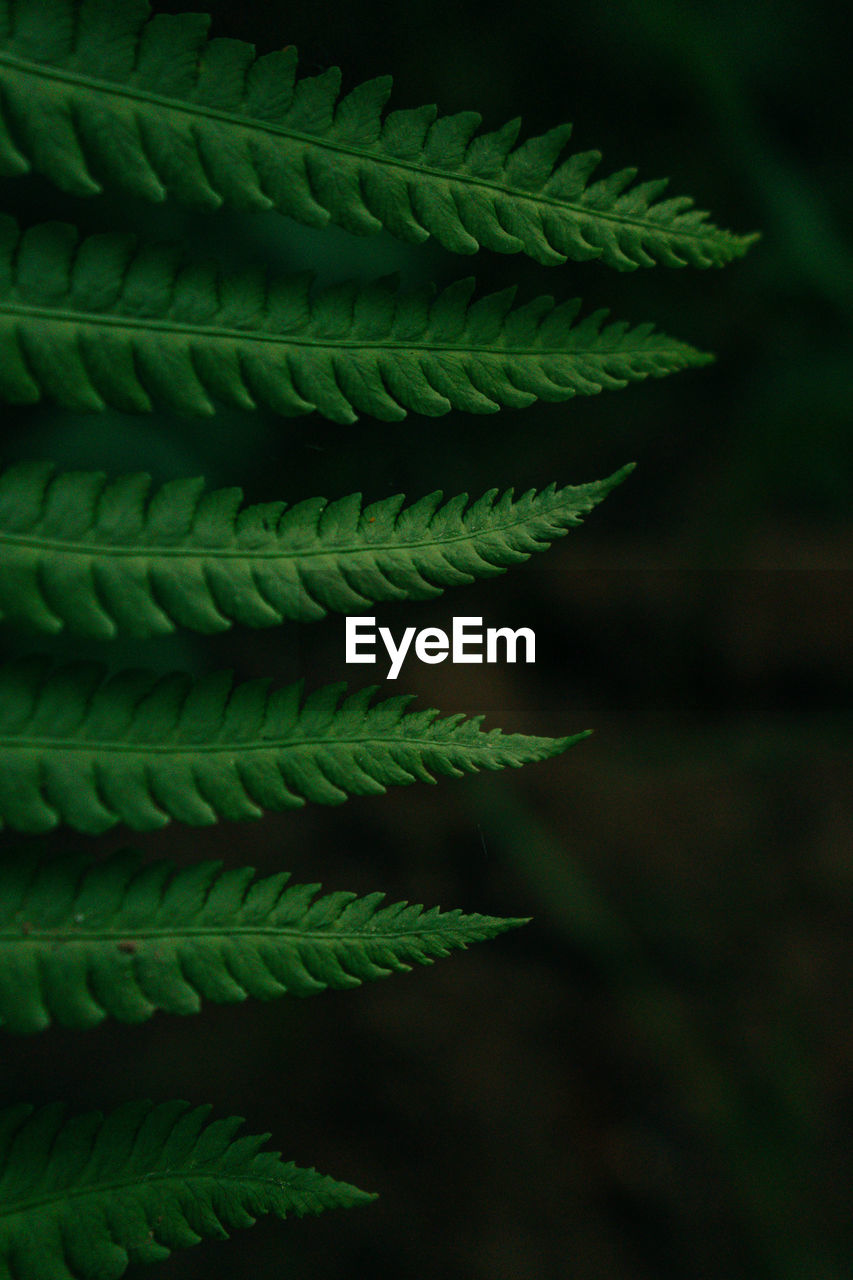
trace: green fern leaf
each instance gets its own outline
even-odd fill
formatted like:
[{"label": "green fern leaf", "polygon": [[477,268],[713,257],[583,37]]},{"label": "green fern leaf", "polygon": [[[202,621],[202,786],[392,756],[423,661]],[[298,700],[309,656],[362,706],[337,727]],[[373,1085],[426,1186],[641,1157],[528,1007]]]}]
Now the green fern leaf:
[{"label": "green fern leaf", "polygon": [[467,508],[464,494],[444,503],[438,491],[401,510],[402,494],[363,507],[358,493],[328,504],[324,499],[309,499],[287,509],[283,502],[240,508],[240,489],[205,492],[202,479],[171,481],[150,497],[150,478],[142,473],[107,481],[102,473],[54,473],[51,463],[18,464],[0,472],[0,617],[54,633],[66,626],[101,639],[125,632],[139,636],[167,633],[182,625],[210,634],[238,623],[255,627],[322,618],[329,610],[356,612],[377,601],[424,598],[441,594],[444,587],[503,572],[566,533],[634,468],[627,466],[604,481],[526,493],[519,500],[493,489]]},{"label": "green fern leaf", "polygon": [[101,664],[81,662],[53,669],[49,659],[30,657],[0,667],[0,823],[25,832],[45,832],[64,822],[86,834],[100,833],[123,821],[137,831],[159,828],[173,818],[192,825],[260,817],[264,809],[282,810],[312,802],[338,805],[351,794],[383,794],[387,785],[436,780],[431,771],[456,776],[483,768],[515,767],[559,754],[586,734],[554,739],[480,730],[482,717],[451,716],[438,720],[436,711],[405,712],[411,697],[396,696],[370,706],[373,689],[363,689],[340,701],[344,685],[325,686],[301,702],[299,684],[269,692],[267,680],[250,681],[232,689],[231,673],[211,674],[195,682],[182,672],[160,677],[138,670],[121,671],[108,679]]},{"label": "green fern leaf", "polygon": [[131,1263],[164,1260],[174,1248],[197,1244],[205,1237],[226,1238],[231,1228],[251,1226],[261,1214],[302,1216],[329,1208],[356,1206],[376,1198],[350,1185],[282,1161],[277,1153],[260,1150],[270,1135],[236,1136],[243,1120],[233,1117],[208,1123],[210,1108],[178,1101],[154,1105],[149,1102],[130,1102],[105,1117],[96,1112],[66,1118],[63,1104],[34,1109],[26,1105],[0,1112],[0,1279],[5,1280],[117,1280]]},{"label": "green fern leaf", "polygon": [[39,865],[24,856],[0,861],[0,1026],[17,1033],[38,1032],[55,1020],[70,1027],[91,1027],[108,1016],[139,1023],[159,1009],[178,1014],[197,1013],[203,999],[229,1003],[251,997],[268,999],[288,993],[305,996],[331,988],[347,988],[405,970],[527,922],[398,903],[382,907],[382,892],[359,898],[347,891],[317,897],[320,885],[290,885],[288,872],[253,881],[252,867],[222,871],[219,862],[179,870],[162,860],[142,867],[140,856],[126,850],[102,862],[67,856]]},{"label": "green fern leaf", "polygon": [[114,183],[138,196],[159,202],[168,196],[213,209],[225,203],[243,209],[277,209],[313,226],[333,221],[360,235],[385,229],[416,244],[432,235],[449,250],[471,254],[481,246],[504,253],[524,252],[545,265],[597,257],[620,270],[655,264],[718,266],[742,255],[755,237],[736,235],[713,226],[688,198],[661,199],[665,181],[632,184],[636,170],[624,169],[601,181],[589,182],[600,155],[588,151],[560,160],[572,128],[565,124],[515,147],[520,121],[474,137],[482,119],[473,111],[438,118],[435,107],[382,113],[392,86],[388,76],[360,85],[341,100],[339,69],[296,81],[296,52],[291,48],[255,59],[253,46],[232,39],[207,40],[209,18],[198,13],[149,17],[147,0],[50,0],[0,0],[0,174],[42,173],[76,195],[91,195]]},{"label": "green fern leaf", "polygon": [[13,219],[0,214],[0,398],[27,404],[47,396],[68,409],[150,411],[155,404],[192,414],[213,414],[218,402],[248,410],[262,404],[287,416],[317,411],[340,423],[354,423],[360,410],[382,420],[402,420],[410,410],[436,417],[454,408],[480,413],[528,405],[538,399],[560,401],[707,363],[711,357],[646,325],[603,324],[608,311],[600,309],[577,324],[578,298],[557,306],[545,296],[511,312],[513,288],[471,302],[474,280],[460,280],[432,299],[428,292],[402,294],[387,282],[342,284],[311,295],[310,272],[271,283],[259,275],[224,276],[214,267],[182,264],[174,246],[150,245],[137,252],[134,238],[108,233],[83,239],[66,223],[42,223],[21,234]]}]

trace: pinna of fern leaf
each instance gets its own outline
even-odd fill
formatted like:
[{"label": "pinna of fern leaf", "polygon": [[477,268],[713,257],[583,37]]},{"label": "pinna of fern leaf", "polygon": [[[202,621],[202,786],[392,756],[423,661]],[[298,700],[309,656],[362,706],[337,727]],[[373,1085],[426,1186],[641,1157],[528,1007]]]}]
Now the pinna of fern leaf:
[{"label": "pinna of fern leaf", "polygon": [[401,421],[410,412],[439,417],[454,408],[480,414],[527,406],[538,400],[557,402],[707,364],[712,357],[645,324],[606,323],[606,308],[579,319],[580,299],[559,303],[544,295],[513,309],[514,287],[473,300],[474,279],[458,280],[435,296],[428,290],[402,291],[394,278],[361,284],[351,281],[316,291],[310,271],[277,279],[250,272],[225,273],[215,264],[189,261],[176,245],[138,244],[132,236],[109,232],[83,238],[73,226],[53,221],[20,230],[12,218],[0,214],[0,399],[25,404],[46,398],[68,409],[97,411],[109,406],[130,412],[149,412],[156,406],[191,415],[212,415],[220,405],[249,410],[262,406],[289,417],[315,412],[343,424],[354,423],[362,412],[384,421]]},{"label": "pinna of fern leaf", "polygon": [[292,884],[284,871],[258,880],[251,867],[224,868],[214,861],[180,869],[162,860],[145,864],[139,854],[125,849],[104,860],[69,854],[42,863],[23,853],[0,860],[0,1027],[14,1033],[33,1033],[56,1022],[69,1027],[92,1027],[108,1017],[137,1024],[160,1010],[175,1014],[197,1013],[203,1000],[225,1002],[316,994],[330,988],[349,988],[427,963],[527,922],[397,903],[382,905],[384,894],[331,893],[319,896],[320,886]]},{"label": "pinna of fern leaf", "polygon": [[151,15],[145,0],[114,5],[98,0],[2,0],[0,10],[0,174],[42,173],[73,194],[87,196],[115,186],[151,201],[173,198],[203,208],[276,209],[312,226],[336,222],[357,235],[385,231],[417,244],[433,236],[450,251],[469,254],[483,247],[502,253],[525,253],[544,265],[595,258],[623,271],[656,264],[719,266],[743,255],[755,238],[719,229],[686,197],[662,199],[666,180],[636,184],[632,167],[591,182],[601,155],[593,150],[563,157],[572,127],[564,124],[518,145],[519,119],[491,133],[477,134],[482,118],[474,111],[441,117],[434,106],[383,112],[393,83],[387,75],[359,85],[341,99],[338,68],[297,80],[294,47],[256,58],[253,46],[233,39],[208,39],[209,17],[196,13]]},{"label": "pinna of fern leaf", "polygon": [[277,1152],[263,1150],[269,1134],[237,1136],[244,1121],[234,1116],[210,1121],[210,1105],[195,1106],[180,1100],[154,1104],[148,1101],[129,1101],[104,1117],[99,1111],[68,1116],[62,1103],[37,1108],[24,1104],[0,1112],[0,1276],[8,1280],[117,1280],[131,1263],[163,1261],[173,1249],[198,1244],[204,1237],[226,1238],[232,1228],[252,1226],[259,1215],[273,1214],[281,1219],[370,1203],[375,1196],[313,1170],[283,1162]]},{"label": "pinna of fern leaf", "polygon": [[311,622],[332,611],[357,612],[378,601],[429,598],[447,587],[496,574],[544,549],[574,526],[634,469],[630,464],[601,482],[527,492],[519,498],[492,489],[468,506],[464,493],[444,502],[439,491],[406,506],[401,494],[365,506],[357,493],[330,503],[318,497],[292,505],[269,503],[242,508],[239,488],[205,492],[201,479],[173,480],[151,494],[149,477],[143,473],[108,479],[101,473],[56,473],[51,463],[31,462],[0,469],[0,617],[52,634],[66,628],[104,640],[123,633],[140,637],[168,633],[183,625],[210,634],[234,625],[271,626],[288,619]]},{"label": "pinna of fern leaf", "polygon": [[260,817],[265,809],[282,810],[314,803],[338,805],[352,795],[381,794],[387,787],[488,769],[512,767],[558,755],[587,734],[554,739],[481,730],[482,716],[467,718],[460,714],[440,718],[435,710],[408,711],[410,696],[396,696],[371,704],[374,688],[362,689],[342,699],[343,684],[324,686],[302,699],[300,684],[271,691],[265,679],[233,686],[230,672],[213,673],[196,680],[178,671],[164,677],[133,668],[109,676],[101,663],[81,662],[55,667],[48,658],[28,657],[0,666],[0,825],[31,833],[46,832],[63,822],[86,834],[98,834],[122,822],[139,831],[159,828],[173,819],[194,825]]}]

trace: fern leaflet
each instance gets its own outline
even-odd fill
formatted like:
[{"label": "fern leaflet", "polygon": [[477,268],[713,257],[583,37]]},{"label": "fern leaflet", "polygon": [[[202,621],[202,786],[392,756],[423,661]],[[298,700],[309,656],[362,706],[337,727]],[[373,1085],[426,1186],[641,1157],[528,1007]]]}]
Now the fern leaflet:
[{"label": "fern leaflet", "polygon": [[54,473],[51,463],[22,463],[0,472],[0,616],[54,633],[66,626],[105,639],[124,631],[141,637],[173,631],[180,624],[206,633],[221,631],[236,622],[252,626],[276,625],[285,619],[306,621],[322,618],[328,611],[355,612],[376,601],[424,598],[441,594],[444,587],[495,574],[543,549],[574,526],[632,470],[630,465],[601,482],[525,494],[518,500],[492,489],[466,509],[467,494],[443,503],[438,491],[402,509],[402,494],[363,507],[358,494],[329,503],[320,498],[303,501],[288,509],[284,503],[268,503],[240,509],[240,489],[206,492],[201,479],[175,480],[149,496],[150,478],[142,473],[109,481],[100,473]]},{"label": "fern leaflet", "polygon": [[382,907],[382,892],[362,897],[343,891],[317,897],[320,885],[290,885],[288,872],[253,881],[253,868],[222,870],[220,863],[206,863],[183,870],[161,861],[142,866],[138,855],[125,851],[103,862],[67,856],[38,865],[22,856],[0,862],[0,1025],[19,1034],[39,1031],[55,1020],[69,1027],[92,1027],[109,1015],[130,1023],[145,1020],[158,1009],[182,1015],[199,1011],[203,997],[220,1003],[290,994],[305,996],[330,988],[348,988],[426,963],[473,942],[490,938],[527,921],[441,911],[401,902]]},{"label": "fern leaflet", "polygon": [[196,1244],[206,1237],[227,1237],[230,1228],[252,1226],[259,1215],[272,1213],[281,1218],[366,1203],[375,1198],[350,1185],[280,1160],[278,1153],[260,1150],[270,1135],[236,1136],[243,1121],[236,1117],[208,1122],[210,1107],[176,1103],[129,1102],[105,1117],[96,1112],[67,1118],[61,1103],[36,1110],[24,1104],[0,1113],[0,1280],[115,1280],[132,1263],[164,1260],[174,1248]]},{"label": "fern leaflet", "polygon": [[29,656],[0,667],[0,823],[25,832],[44,832],[63,822],[89,835],[102,832],[122,821],[138,831],[159,828],[173,818],[193,825],[260,817],[264,809],[282,810],[313,802],[338,805],[351,794],[379,794],[388,786],[435,780],[432,772],[456,776],[483,768],[515,767],[559,754],[586,734],[554,739],[480,730],[482,717],[451,716],[438,720],[436,710],[406,712],[410,696],[396,696],[370,706],[373,689],[362,689],[340,701],[344,685],[330,685],[313,692],[301,705],[299,684],[270,692],[265,679],[233,687],[230,673],[215,673],[195,682],[182,672],[160,677],[136,669],[107,676],[101,664],[81,662],[53,669],[49,660]]},{"label": "fern leaflet", "polygon": [[577,324],[578,298],[557,306],[544,295],[512,311],[513,288],[471,302],[474,280],[460,280],[433,298],[426,291],[406,295],[385,281],[363,286],[350,282],[312,294],[310,272],[269,283],[260,275],[223,276],[215,267],[182,264],[172,245],[149,245],[137,252],[132,238],[110,233],[81,240],[73,227],[59,223],[40,224],[21,234],[13,220],[0,214],[0,398],[27,404],[46,396],[71,409],[150,411],[155,404],[191,414],[214,414],[218,402],[248,410],[262,404],[288,416],[318,411],[335,422],[353,423],[361,410],[380,420],[399,421],[411,410],[435,417],[455,408],[482,414],[531,404],[537,399],[560,401],[707,363],[713,358],[646,325],[603,324],[608,311],[599,309]]},{"label": "fern leaflet", "polygon": [[475,136],[482,118],[473,111],[439,118],[435,107],[382,112],[391,90],[390,76],[366,82],[339,100],[341,76],[337,68],[296,81],[296,52],[291,48],[255,59],[253,46],[232,39],[207,39],[209,17],[195,13],[151,17],[147,0],[15,0],[0,0],[0,173],[41,172],[75,195],[91,195],[114,183],[137,196],[161,202],[167,196],[212,209],[226,203],[242,209],[277,209],[313,226],[335,222],[360,235],[386,230],[416,244],[432,236],[452,252],[473,253],[481,246],[504,253],[524,252],[543,264],[597,258],[622,270],[655,264],[719,266],[744,254],[755,237],[736,235],[713,225],[688,197],[661,200],[666,181],[632,184],[637,171],[628,168],[591,183],[600,155],[592,150],[560,159],[572,130],[566,124],[516,146],[518,119],[493,132]]}]

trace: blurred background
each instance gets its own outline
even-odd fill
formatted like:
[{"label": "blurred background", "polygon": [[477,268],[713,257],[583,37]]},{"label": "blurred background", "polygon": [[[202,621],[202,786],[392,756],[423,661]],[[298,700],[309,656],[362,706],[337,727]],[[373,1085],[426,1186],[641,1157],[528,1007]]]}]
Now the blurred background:
[{"label": "blurred background", "polygon": [[[204,1016],[3,1043],[0,1100],[45,1102],[61,1092],[76,1107],[109,1107],[128,1096],[185,1097],[246,1118],[290,1158],[382,1193],[372,1208],[283,1225],[269,1221],[161,1264],[160,1277],[420,1278],[435,1280],[841,1280],[851,1274],[851,805],[851,333],[853,272],[850,74],[837,6],[758,0],[687,6],[664,0],[472,5],[434,1],[292,4],[210,2],[215,34],[254,40],[260,52],[296,43],[305,74],[341,65],[346,88],[389,70],[396,80],[392,108],[436,101],[443,112],[477,108],[489,129],[520,113],[526,137],[573,119],[575,147],[603,150],[602,174],[635,163],[642,179],[667,174],[722,226],[764,234],[746,260],[723,271],[613,271],[591,264],[546,269],[520,257],[457,257],[435,248],[306,229],[278,216],[192,215],[114,198],[78,203],[37,180],[2,182],[2,206],[26,221],[62,217],[94,230],[120,225],[163,238],[191,236],[190,252],[285,271],[313,267],[323,282],[399,271],[407,284],[475,275],[483,291],[518,283],[520,298],[577,296],[716,352],[716,365],[595,398],[498,414],[339,427],[322,420],[223,413],[212,421],[55,414],[49,406],[3,411],[3,459],[50,457],[62,465],[239,484],[250,501],[363,492],[366,498],[588,482],[634,459],[638,469],[581,528],[511,573],[423,604],[381,606],[383,625],[449,626],[453,614],[481,615],[489,626],[533,626],[539,640],[536,667],[405,666],[397,687],[446,712],[486,713],[488,726],[549,735],[596,730],[564,757],[517,772],[452,780],[242,824],[137,837],[122,829],[90,842],[58,832],[49,849],[135,847],[185,863],[214,856],[338,888],[533,920],[526,928],[390,982],[310,1000],[206,1008]],[[344,666],[344,619],[334,615],[318,625],[118,646],[39,642],[39,649],[167,669],[233,667],[238,676],[369,683],[382,669]],[[3,635],[4,654],[27,647],[25,636]]]}]

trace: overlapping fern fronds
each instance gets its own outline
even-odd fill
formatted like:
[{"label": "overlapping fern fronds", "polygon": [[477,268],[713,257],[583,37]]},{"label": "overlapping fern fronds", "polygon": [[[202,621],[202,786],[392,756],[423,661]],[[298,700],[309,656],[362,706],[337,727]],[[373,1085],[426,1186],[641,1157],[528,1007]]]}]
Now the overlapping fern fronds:
[{"label": "overlapping fern fronds", "polygon": [[232,625],[268,626],[289,619],[306,621],[323,617],[330,610],[355,612],[376,601],[424,598],[440,594],[446,586],[475,581],[525,560],[576,525],[632,470],[630,465],[602,482],[529,492],[518,498],[491,490],[469,506],[465,493],[445,502],[437,491],[404,508],[402,494],[364,506],[358,493],[330,503],[319,497],[289,507],[279,501],[242,508],[239,488],[205,492],[202,479],[173,480],[151,495],[149,476],[136,473],[108,481],[102,473],[55,473],[50,463],[12,465],[0,473],[0,616],[49,632],[70,628],[103,639],[122,633],[143,636],[168,632],[182,625],[204,632],[220,631]]},{"label": "overlapping fern fronds", "polygon": [[382,892],[359,897],[348,891],[318,896],[320,885],[290,885],[288,872],[256,880],[250,866],[225,870],[212,861],[180,870],[164,860],[142,865],[140,855],[125,851],[99,863],[85,855],[38,863],[24,856],[0,861],[0,1027],[23,1033],[41,1030],[55,1020],[69,1027],[90,1027],[111,1016],[130,1023],[145,1020],[158,1009],[179,1014],[197,1013],[203,999],[227,1003],[251,997],[269,999],[289,993],[304,996],[332,988],[347,988],[422,964],[526,922],[520,919],[501,919],[398,902],[382,907]]},{"label": "overlapping fern fronds", "polygon": [[607,312],[598,310],[577,323],[579,299],[557,305],[545,295],[511,311],[514,287],[472,302],[474,280],[461,280],[434,296],[428,291],[404,294],[387,281],[329,287],[312,295],[310,272],[270,282],[261,273],[225,275],[212,265],[187,264],[177,246],[149,245],[137,250],[133,237],[105,233],[81,240],[74,227],[60,223],[39,224],[21,234],[13,219],[0,215],[0,399],[27,404],[45,397],[72,409],[148,411],[156,404],[192,414],[212,414],[220,403],[250,410],[260,404],[288,416],[317,411],[337,422],[354,423],[360,411],[382,420],[398,421],[411,410],[434,417],[455,408],[482,414],[531,404],[537,399],[560,401],[707,363],[711,357],[646,325],[604,324]]},{"label": "overlapping fern fronds", "polygon": [[436,710],[407,711],[411,696],[395,696],[371,705],[372,689],[360,690],[341,701],[344,685],[325,686],[302,700],[300,684],[270,691],[268,680],[255,680],[233,687],[230,672],[209,674],[195,682],[182,672],[161,677],[132,669],[108,676],[101,664],[81,662],[55,668],[47,658],[27,657],[0,667],[0,823],[25,832],[45,832],[64,822],[83,833],[96,834],[123,822],[137,830],[156,829],[174,819],[193,825],[260,817],[264,809],[280,810],[314,803],[339,804],[351,795],[384,793],[387,786],[435,780],[434,773],[457,776],[483,768],[514,767],[560,754],[585,734],[554,739],[481,730],[482,717],[438,717]]},{"label": "overlapping fern fronds", "polygon": [[520,123],[517,119],[494,132],[477,135],[482,118],[472,110],[440,118],[434,106],[382,113],[392,88],[390,76],[366,82],[341,98],[339,69],[296,80],[297,53],[292,47],[256,59],[253,46],[232,39],[207,40],[209,18],[197,13],[149,16],[148,0],[0,0],[0,174],[38,171],[76,195],[95,195],[107,184],[157,202],[169,196],[206,208],[277,209],[313,226],[335,221],[354,233],[370,234],[383,228],[416,244],[433,235],[446,249],[471,254],[481,246],[504,253],[524,252],[543,264],[597,258],[624,271],[652,264],[718,266],[744,254],[753,238],[719,229],[685,197],[664,200],[665,180],[632,185],[637,171],[628,168],[591,182],[600,155],[593,150],[562,158],[572,128],[566,124],[516,146]]},{"label": "overlapping fern fronds", "polygon": [[149,1102],[129,1102],[104,1118],[98,1111],[67,1118],[62,1104],[37,1109],[24,1105],[0,1112],[0,1278],[10,1280],[117,1280],[131,1263],[165,1260],[173,1249],[197,1244],[205,1237],[225,1238],[231,1228],[252,1226],[259,1215],[296,1216],[367,1203],[375,1198],[351,1185],[280,1160],[278,1153],[261,1150],[270,1135],[237,1136],[243,1121],[238,1117],[209,1121],[210,1108],[179,1101],[154,1105]]}]

